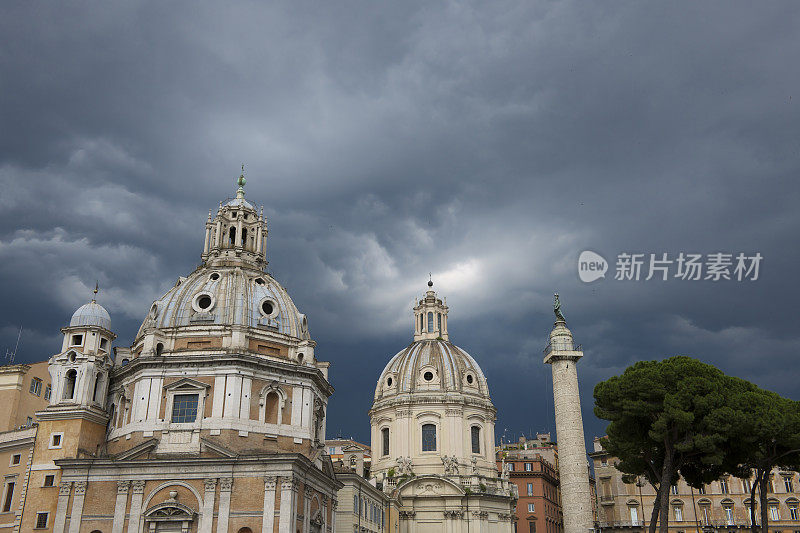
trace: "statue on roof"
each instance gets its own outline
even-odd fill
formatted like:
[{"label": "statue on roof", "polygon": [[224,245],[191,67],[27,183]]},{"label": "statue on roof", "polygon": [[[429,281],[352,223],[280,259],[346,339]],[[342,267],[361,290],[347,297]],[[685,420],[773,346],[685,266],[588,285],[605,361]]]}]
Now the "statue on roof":
[{"label": "statue on roof", "polygon": [[559,298],[559,294],[555,292],[554,297],[554,311],[557,321],[565,322],[565,318],[561,311],[561,304]]}]

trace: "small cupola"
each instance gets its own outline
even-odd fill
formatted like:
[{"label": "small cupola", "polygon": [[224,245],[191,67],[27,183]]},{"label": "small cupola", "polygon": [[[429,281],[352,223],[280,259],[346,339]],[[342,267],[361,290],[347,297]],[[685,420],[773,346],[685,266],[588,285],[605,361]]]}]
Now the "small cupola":
[{"label": "small cupola", "polygon": [[207,220],[202,261],[213,264],[244,264],[258,268],[262,268],[267,265],[266,254],[267,222],[263,215],[263,207],[259,210],[245,198],[244,188],[246,181],[244,174],[244,165],[242,165],[242,172],[237,181],[238,187],[236,196],[221,203],[215,216],[210,211]]},{"label": "small cupola", "polygon": [[433,282],[429,279],[428,288],[425,295],[413,309],[415,320],[414,341],[437,339],[449,340],[447,328],[447,318],[448,308],[445,301],[438,298],[433,288]]},{"label": "small cupola", "polygon": [[112,366],[112,343],[116,336],[111,330],[111,320],[107,310],[96,301],[99,288],[96,284],[92,300],[75,311],[68,326],[61,329],[64,336],[61,352],[51,357],[48,367],[53,389],[50,400],[51,405],[68,404],[103,407],[108,386],[108,374]]}]

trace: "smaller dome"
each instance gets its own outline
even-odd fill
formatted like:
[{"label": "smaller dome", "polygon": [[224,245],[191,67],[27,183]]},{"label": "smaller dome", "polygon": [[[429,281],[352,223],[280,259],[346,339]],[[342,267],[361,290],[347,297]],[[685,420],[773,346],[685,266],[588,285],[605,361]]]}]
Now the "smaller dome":
[{"label": "smaller dome", "polygon": [[110,315],[104,307],[93,301],[78,308],[71,317],[70,323],[70,327],[77,326],[100,326],[110,331],[111,321]]}]

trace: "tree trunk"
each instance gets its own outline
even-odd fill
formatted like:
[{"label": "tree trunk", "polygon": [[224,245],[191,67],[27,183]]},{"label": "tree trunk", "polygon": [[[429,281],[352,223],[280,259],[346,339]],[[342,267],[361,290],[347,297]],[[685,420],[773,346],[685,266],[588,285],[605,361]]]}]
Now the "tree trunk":
[{"label": "tree trunk", "polygon": [[760,484],[760,471],[756,469],[756,475],[751,486],[750,491],[750,508],[749,510],[751,522],[751,533],[758,533],[758,529],[755,510],[755,497],[756,491]]},{"label": "tree trunk", "polygon": [[669,523],[669,497],[671,485],[674,473],[674,451],[669,442],[665,447],[665,454],[660,486],[656,500],[660,508],[660,512],[659,529],[660,533],[668,533]]},{"label": "tree trunk", "polygon": [[769,472],[763,471],[761,475],[761,479],[759,481],[760,502],[761,522],[762,533],[768,533],[768,517],[767,500],[768,496],[767,485]]},{"label": "tree trunk", "polygon": [[[653,507],[649,524],[648,529],[650,533],[655,533],[655,528],[658,521],[660,510],[659,498],[660,490],[660,484],[658,488],[654,486],[656,493],[655,499],[653,503]],[[643,501],[642,503],[643,508],[644,510]]]}]

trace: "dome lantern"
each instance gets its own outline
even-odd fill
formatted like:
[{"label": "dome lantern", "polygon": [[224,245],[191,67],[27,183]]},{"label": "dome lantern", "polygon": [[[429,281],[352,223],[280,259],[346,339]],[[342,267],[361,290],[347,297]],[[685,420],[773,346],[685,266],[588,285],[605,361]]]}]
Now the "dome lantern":
[{"label": "dome lantern", "polygon": [[415,322],[414,329],[414,340],[430,340],[441,339],[447,341],[449,337],[447,329],[447,318],[448,308],[445,301],[438,298],[433,288],[433,281],[429,280],[428,285],[428,289],[423,297],[413,309]]}]

